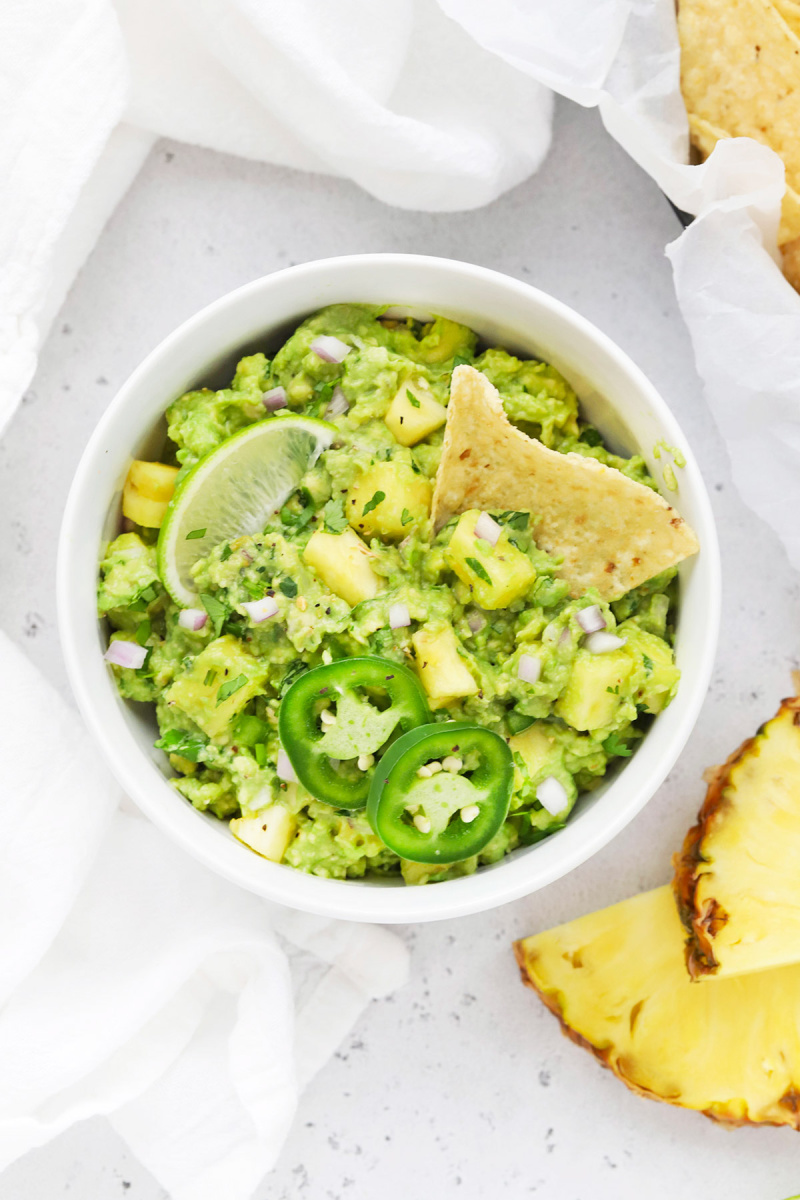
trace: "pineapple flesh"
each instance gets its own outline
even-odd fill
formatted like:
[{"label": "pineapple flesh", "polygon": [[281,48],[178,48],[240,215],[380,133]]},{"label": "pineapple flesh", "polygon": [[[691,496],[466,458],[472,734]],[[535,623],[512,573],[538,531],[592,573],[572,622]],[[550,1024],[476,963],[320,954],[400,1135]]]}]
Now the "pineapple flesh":
[{"label": "pineapple flesh", "polygon": [[560,1020],[565,1034],[589,1050],[636,1093],[701,1112],[722,1123],[786,1125],[800,1130],[800,964],[734,978],[714,979],[700,986],[692,981],[685,966],[683,929],[670,887],[665,886],[516,943],[515,950],[525,983],[532,987]]},{"label": "pineapple flesh", "polygon": [[776,716],[715,771],[696,825],[687,834],[681,854],[675,856],[675,893],[688,936],[686,962],[693,978],[724,977],[776,967],[800,960],[800,698],[785,700]]}]

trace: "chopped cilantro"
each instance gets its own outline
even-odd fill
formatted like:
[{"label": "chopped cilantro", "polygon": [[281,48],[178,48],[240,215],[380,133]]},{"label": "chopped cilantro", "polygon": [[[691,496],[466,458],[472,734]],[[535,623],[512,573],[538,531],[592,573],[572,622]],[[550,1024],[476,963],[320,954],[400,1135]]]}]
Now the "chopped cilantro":
[{"label": "chopped cilantro", "polygon": [[150,636],[152,627],[149,619],[146,619],[139,624],[135,633],[135,641],[141,646],[145,646]]},{"label": "chopped cilantro", "polygon": [[207,744],[207,740],[200,734],[194,734],[179,730],[173,729],[164,734],[161,738],[154,743],[155,747],[161,749],[170,754],[176,754],[188,761],[196,763],[201,752]]},{"label": "chopped cilantro", "polygon": [[406,390],[407,398],[412,407],[419,409],[421,406],[420,401],[414,394],[411,390],[407,388]]},{"label": "chopped cilantro", "polygon": [[529,512],[516,511],[512,511],[501,514],[501,520],[511,528],[518,531],[522,531],[528,528],[530,516]]},{"label": "chopped cilantro", "polygon": [[652,672],[654,664],[651,658],[647,655],[643,653],[643,664],[648,674]]},{"label": "chopped cilantro", "polygon": [[244,674],[241,674],[221,685],[217,693],[216,702],[217,707],[248,683],[247,678]]},{"label": "chopped cilantro", "polygon": [[278,584],[280,591],[290,599],[298,595],[298,586],[294,579],[290,577],[284,577]]},{"label": "chopped cilantro", "polygon": [[460,365],[470,365],[470,359],[464,356],[458,354],[454,356],[453,365],[453,369]]},{"label": "chopped cilantro", "polygon": [[492,582],[491,578],[482,564],[475,557],[467,557],[465,560],[467,566],[484,582],[491,586]]},{"label": "chopped cilantro", "polygon": [[232,552],[231,546],[227,543],[223,548],[220,555],[220,561],[225,562],[231,556]]},{"label": "chopped cilantro", "polygon": [[370,512],[377,508],[386,498],[385,492],[381,491],[376,491],[371,498],[364,506],[362,512],[362,516],[366,516]]},{"label": "chopped cilantro", "polygon": [[325,528],[328,532],[335,533],[341,533],[348,527],[348,521],[344,511],[344,501],[341,497],[337,498],[333,497],[324,505],[322,512]]},{"label": "chopped cilantro", "polygon": [[618,695],[619,693],[619,685],[613,686],[615,687],[608,686],[606,689],[607,692],[611,694]]},{"label": "chopped cilantro", "polygon": [[217,674],[217,669],[210,668],[207,672],[204,679],[204,686],[209,687],[213,684]]},{"label": "chopped cilantro", "polygon": [[628,747],[626,743],[619,738],[618,734],[612,733],[602,744],[606,753],[612,756],[625,757],[630,757],[633,751]]},{"label": "chopped cilantro", "polygon": [[207,531],[206,528],[192,530],[188,533],[185,540],[193,540],[203,538],[206,534]]},{"label": "chopped cilantro", "polygon": [[152,655],[153,647],[148,647],[146,655],[141,667],[135,670],[136,675],[143,678],[152,678],[152,674],[150,671],[149,666]]},{"label": "chopped cilantro", "polygon": [[255,581],[244,579],[241,584],[251,597],[254,600],[263,598],[266,586],[263,580]]},{"label": "chopped cilantro", "polygon": [[581,433],[579,439],[583,443],[593,447],[602,445],[602,437],[598,430],[591,426],[586,426]]},{"label": "chopped cilantro", "polygon": [[211,621],[214,628],[215,636],[219,636],[223,625],[229,616],[232,610],[230,606],[224,603],[214,596],[207,593],[200,593],[200,599]]},{"label": "chopped cilantro", "polygon": [[412,522],[413,519],[407,508],[403,508],[401,515],[401,525],[404,526]]}]

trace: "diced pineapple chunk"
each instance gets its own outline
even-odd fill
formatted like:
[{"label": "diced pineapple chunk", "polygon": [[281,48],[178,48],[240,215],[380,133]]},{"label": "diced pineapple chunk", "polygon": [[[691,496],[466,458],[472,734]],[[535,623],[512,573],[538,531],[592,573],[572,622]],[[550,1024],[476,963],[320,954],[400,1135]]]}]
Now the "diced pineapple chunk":
[{"label": "diced pineapple chunk", "polygon": [[589,731],[604,727],[612,722],[623,698],[620,693],[633,668],[632,659],[622,650],[598,654],[581,649],[577,654],[567,687],[556,705],[556,714],[578,731]]},{"label": "diced pineapple chunk", "polygon": [[637,701],[642,703],[649,713],[655,714],[660,713],[674,695],[680,678],[680,670],[675,664],[672,649],[664,639],[641,629],[634,619],[621,625],[617,632],[626,638],[625,652],[631,656],[635,666],[643,665],[646,677],[637,695]]},{"label": "diced pineapple chunk", "polygon": [[458,651],[458,642],[452,628],[448,625],[441,623],[433,627],[419,630],[412,637],[418,674],[429,697],[433,708],[441,707],[453,700],[475,694],[479,691],[478,685]]},{"label": "diced pineapple chunk", "polygon": [[513,753],[519,753],[525,764],[532,781],[537,782],[554,773],[555,769],[561,765],[562,757],[561,747],[553,733],[548,733],[546,726],[539,722],[535,722],[526,729],[510,738],[509,747]]},{"label": "diced pineapple chunk", "polygon": [[374,598],[381,586],[381,579],[372,569],[373,554],[353,529],[348,528],[342,534],[329,534],[319,530],[313,534],[303,553],[303,559],[320,578],[327,588],[353,607],[362,601]]},{"label": "diced pineapple chunk", "polygon": [[424,380],[418,379],[403,382],[391,403],[384,421],[397,441],[404,446],[412,446],[446,423],[446,408],[435,399]]},{"label": "diced pineapple chunk", "polygon": [[452,535],[444,556],[447,563],[459,578],[470,587],[479,606],[489,610],[504,608],[524,595],[536,579],[536,572],[529,557],[510,542],[508,532],[504,529],[494,547],[484,539],[475,537],[475,525],[481,513],[475,509],[462,514]]},{"label": "diced pineapple chunk", "polygon": [[[190,670],[174,682],[166,693],[167,701],[188,715],[212,739],[225,731],[229,723],[262,688],[266,677],[266,668],[247,652],[236,638],[230,635],[224,635],[209,644],[195,659]],[[220,700],[220,689],[235,682],[239,684],[227,697]]]},{"label": "diced pineapple chunk", "polygon": [[351,526],[364,537],[376,536],[389,540],[404,538],[411,530],[414,523],[425,520],[429,516],[432,492],[431,485],[425,476],[418,474],[407,464],[394,462],[381,462],[371,466],[351,485],[346,502],[346,512]]},{"label": "diced pineapple chunk", "polygon": [[170,764],[175,770],[184,775],[191,775],[195,773],[197,768],[197,764],[177,754],[168,754]]},{"label": "diced pineapple chunk", "polygon": [[296,820],[293,814],[281,805],[275,804],[253,817],[237,818],[229,821],[229,828],[236,838],[260,855],[276,863],[281,863],[296,829]]},{"label": "diced pineapple chunk", "polygon": [[123,489],[122,506],[123,515],[141,526],[149,528],[159,528],[163,521],[167,506],[173,494],[178,468],[159,463],[137,460],[132,463]]}]

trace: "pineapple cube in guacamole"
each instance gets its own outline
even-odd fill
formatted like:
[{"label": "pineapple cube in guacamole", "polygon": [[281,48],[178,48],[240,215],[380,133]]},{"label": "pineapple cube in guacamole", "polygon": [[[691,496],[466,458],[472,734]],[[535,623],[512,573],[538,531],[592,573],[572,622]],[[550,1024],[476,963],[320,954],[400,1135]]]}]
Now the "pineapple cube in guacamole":
[{"label": "pineapple cube in guacamole", "polygon": [[524,596],[536,579],[536,572],[529,557],[510,542],[508,532],[504,529],[494,547],[484,539],[475,537],[476,523],[481,514],[478,510],[471,510],[461,514],[444,555],[446,562],[460,579],[471,587],[475,599],[479,606],[488,610],[503,608]]},{"label": "pineapple cube in guacamole", "polygon": [[224,733],[230,722],[263,687],[266,676],[266,668],[247,652],[239,640],[231,635],[224,635],[209,644],[195,659],[190,670],[175,681],[166,693],[167,703],[174,705],[196,722],[208,737],[215,738]]},{"label": "pineapple cube in guacamole", "polygon": [[330,534],[318,529],[311,537],[303,553],[303,560],[319,577],[327,588],[354,608],[361,601],[374,598],[380,589],[381,579],[372,569],[373,554],[353,529],[349,528],[340,534]]},{"label": "pineapple cube in guacamole", "polygon": [[532,781],[536,783],[557,772],[563,763],[563,749],[550,727],[541,722],[536,721],[523,731],[511,737],[508,743],[512,753],[518,753],[524,762]]},{"label": "pineapple cube in guacamole", "polygon": [[595,730],[608,725],[613,721],[620,704],[625,697],[621,694],[633,668],[632,658],[622,649],[596,655],[582,648],[577,654],[568,684],[555,707],[556,714],[568,724],[582,732]]},{"label": "pineapple cube in guacamole", "polygon": [[296,817],[287,809],[278,803],[265,809],[253,817],[243,817],[230,820],[229,827],[234,836],[262,856],[275,862],[281,862],[297,827]]},{"label": "pineapple cube in guacamole", "polygon": [[460,654],[456,637],[452,628],[444,623],[438,623],[434,626],[421,629],[412,636],[418,674],[434,709],[460,698],[476,694],[480,689]]},{"label": "pineapple cube in guacamole", "polygon": [[130,466],[123,490],[122,505],[123,515],[137,524],[149,528],[160,528],[174,490],[178,468],[155,462],[136,460]]},{"label": "pineapple cube in guacamole", "polygon": [[650,714],[659,714],[674,696],[680,677],[680,669],[675,665],[672,648],[664,639],[641,629],[634,620],[622,623],[616,632],[627,639],[625,650],[631,657],[636,667],[643,667],[645,678],[636,694],[636,699]]},{"label": "pineapple cube in guacamole", "polygon": [[351,526],[364,537],[377,536],[386,540],[399,540],[407,536],[413,526],[429,517],[432,492],[431,485],[426,477],[416,473],[408,464],[388,461],[371,465],[351,486],[346,501],[346,513]]},{"label": "pineapple cube in guacamole", "polygon": [[397,442],[406,447],[414,445],[445,424],[446,418],[446,408],[436,400],[425,381],[420,378],[407,380],[401,384],[390,405],[384,420]]}]

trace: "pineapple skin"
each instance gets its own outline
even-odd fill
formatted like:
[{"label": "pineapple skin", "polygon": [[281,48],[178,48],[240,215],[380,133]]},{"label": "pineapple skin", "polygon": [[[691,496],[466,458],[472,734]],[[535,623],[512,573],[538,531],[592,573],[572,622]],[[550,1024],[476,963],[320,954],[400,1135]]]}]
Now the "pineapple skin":
[{"label": "pineapple skin", "polygon": [[[797,809],[793,819],[800,821],[800,697],[783,700],[777,714],[729,756],[725,763],[709,772],[707,793],[695,825],[688,831],[681,851],[673,856],[674,875],[673,886],[679,912],[687,937],[685,955],[687,968],[694,981],[718,975],[722,977],[784,965],[800,959],[800,928],[786,928],[786,909],[776,899],[771,924],[773,931],[780,927],[778,938],[770,938],[769,929],[758,926],[744,906],[747,900],[731,904],[731,888],[725,877],[725,865],[718,857],[727,848],[720,844],[723,837],[730,847],[732,823],[749,801],[735,790],[749,782],[741,777],[744,769],[755,768],[771,734],[784,732],[783,726],[797,732]],[[779,828],[773,834],[777,854],[787,853]],[[764,879],[754,889],[757,906],[762,906]],[[714,867],[718,866],[721,879],[715,878]]]},{"label": "pineapple skin", "polygon": [[800,1129],[800,966],[791,966],[744,976],[719,979],[700,987],[687,976],[683,953],[683,930],[669,884],[513,944],[524,984],[532,988],[559,1021],[563,1033],[608,1068],[633,1092],[643,1097],[694,1110],[725,1126],[766,1125]]}]

